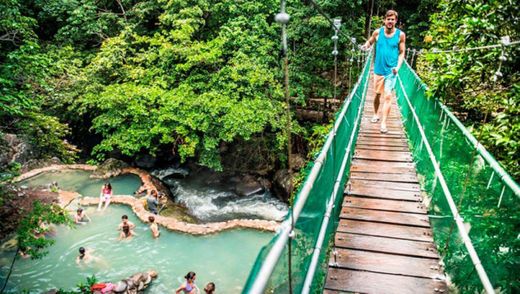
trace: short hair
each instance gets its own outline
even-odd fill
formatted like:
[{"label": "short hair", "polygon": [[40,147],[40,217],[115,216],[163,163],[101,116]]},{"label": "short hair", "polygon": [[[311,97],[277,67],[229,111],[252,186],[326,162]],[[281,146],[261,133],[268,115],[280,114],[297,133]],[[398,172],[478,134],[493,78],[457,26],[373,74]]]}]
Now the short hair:
[{"label": "short hair", "polygon": [[154,216],[150,216],[148,217],[149,221],[153,223],[155,220]]},{"label": "short hair", "polygon": [[398,13],[394,10],[388,10],[385,15],[385,19],[391,16],[395,16],[396,20],[398,17]]},{"label": "short hair", "polygon": [[122,218],[123,219],[128,219],[128,216],[127,215],[123,215]]}]

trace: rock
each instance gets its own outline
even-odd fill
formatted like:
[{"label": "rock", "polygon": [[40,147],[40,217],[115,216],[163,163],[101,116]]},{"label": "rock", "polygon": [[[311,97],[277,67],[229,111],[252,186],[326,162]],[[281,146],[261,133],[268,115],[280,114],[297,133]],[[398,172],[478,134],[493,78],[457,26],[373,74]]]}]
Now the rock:
[{"label": "rock", "polygon": [[6,165],[10,163],[17,162],[23,164],[30,160],[33,155],[33,152],[30,144],[25,140],[18,136],[14,134],[4,134],[3,137],[0,137],[0,167]]},{"label": "rock", "polygon": [[297,171],[305,167],[306,163],[305,158],[301,155],[296,153],[292,153],[294,154],[291,154],[291,166],[294,171]]},{"label": "rock", "polygon": [[21,170],[21,173],[24,173],[34,169],[42,168],[47,166],[54,165],[60,165],[63,163],[56,157],[52,157],[54,158],[46,159],[31,159],[24,163]]},{"label": "rock", "polygon": [[276,196],[281,200],[285,202],[287,202],[290,197],[290,194],[292,190],[292,176],[294,176],[294,173],[291,177],[291,175],[287,169],[281,169],[283,170],[278,170],[275,174],[273,181],[273,188]]},{"label": "rock", "polygon": [[261,193],[264,191],[264,187],[253,177],[249,175],[244,175],[246,176],[241,177],[241,179],[236,185],[234,191],[240,196],[249,196],[254,194]]},{"label": "rock", "polygon": [[184,168],[181,168],[172,167],[158,170],[154,170],[151,174],[158,178],[162,180],[164,180],[167,178],[172,178],[176,179],[181,178],[186,178],[189,174],[189,170]]},{"label": "rock", "polygon": [[120,174],[123,168],[128,167],[128,164],[120,160],[112,158],[109,158],[99,166],[98,167],[95,172],[92,173],[91,177],[94,178],[102,178],[104,179],[116,176]]},{"label": "rock", "polygon": [[272,188],[272,182],[269,180],[265,178],[261,177],[260,177],[257,179],[260,184],[267,190],[271,190]]},{"label": "rock", "polygon": [[148,169],[154,167],[157,163],[157,158],[147,154],[146,154],[137,158],[134,162],[137,167]]}]

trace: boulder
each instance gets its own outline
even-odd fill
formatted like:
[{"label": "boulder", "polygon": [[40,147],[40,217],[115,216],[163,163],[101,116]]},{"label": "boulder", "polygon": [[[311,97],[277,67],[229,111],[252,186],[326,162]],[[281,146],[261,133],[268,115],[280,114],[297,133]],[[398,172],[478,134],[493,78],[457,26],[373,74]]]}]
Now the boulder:
[{"label": "boulder", "polygon": [[151,155],[146,154],[137,158],[134,163],[138,167],[146,169],[149,169],[157,165],[158,160],[157,158]]},{"label": "boulder", "polygon": [[306,166],[306,161],[304,157],[300,154],[296,153],[292,153],[294,154],[291,154],[291,166],[294,171],[297,171],[301,169]]},{"label": "boulder", "polygon": [[0,167],[3,167],[11,163],[16,162],[23,164],[30,160],[33,155],[33,151],[30,144],[24,139],[14,134],[3,134],[3,137],[0,133]]},{"label": "boulder", "polygon": [[104,179],[112,177],[119,175],[122,171],[123,168],[128,167],[128,164],[120,160],[112,158],[109,158],[104,162],[92,173],[91,177],[94,178],[100,178]]},{"label": "boulder", "polygon": [[240,178],[242,179],[236,184],[234,191],[240,196],[248,196],[264,192],[264,188],[255,178],[250,175],[246,175]]},{"label": "boulder", "polygon": [[288,202],[293,187],[292,186],[292,179],[294,175],[295,174],[291,175],[287,169],[281,169],[283,170],[278,170],[275,174],[273,181],[273,189],[275,193],[276,196],[281,200],[285,202]]},{"label": "boulder", "polygon": [[168,167],[170,168],[154,170],[151,174],[161,180],[165,180],[167,178],[172,178],[176,179],[181,178],[186,178],[189,174],[189,170],[185,168],[175,167]]}]

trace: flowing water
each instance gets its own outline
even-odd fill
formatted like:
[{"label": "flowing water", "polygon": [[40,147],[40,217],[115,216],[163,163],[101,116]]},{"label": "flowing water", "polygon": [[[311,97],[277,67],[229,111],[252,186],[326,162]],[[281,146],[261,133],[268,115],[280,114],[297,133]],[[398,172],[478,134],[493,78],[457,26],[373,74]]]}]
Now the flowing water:
[{"label": "flowing water", "polygon": [[[238,218],[250,218],[281,221],[287,213],[288,208],[287,204],[272,196],[268,190],[246,196],[240,196],[235,193],[232,186],[228,184],[215,183],[211,184],[206,183],[207,174],[201,174],[199,175],[191,175],[184,179],[166,178],[162,180],[170,187],[173,195],[176,202],[181,204],[186,207],[191,215],[203,222],[208,222],[223,221]],[[161,174],[161,171],[155,173]]]},{"label": "flowing water", "polygon": [[[147,293],[170,293],[183,282],[183,276],[191,270],[197,273],[197,284],[201,290],[210,281],[216,283],[218,293],[239,293],[243,286],[260,248],[271,240],[273,233],[251,230],[236,229],[206,236],[196,236],[168,231],[162,227],[160,239],[153,239],[148,226],[137,219],[129,207],[111,204],[106,211],[99,212],[93,207],[88,207],[86,212],[93,221],[88,224],[70,228],[63,226],[57,227],[54,238],[56,243],[48,249],[49,254],[39,260],[34,260],[18,258],[8,284],[9,291],[15,293],[28,289],[33,293],[38,293],[53,288],[73,289],[78,282],[85,282],[86,278],[94,274],[102,282],[116,282],[138,272],[153,269],[159,273],[158,279],[153,282]],[[274,219],[281,219],[287,210],[287,206],[266,193],[241,198],[221,187],[213,188],[202,185],[192,180],[177,180],[176,185],[176,201],[183,203],[198,219],[210,221],[240,217]],[[79,171],[45,172],[19,184],[30,186],[45,186],[56,180],[61,190],[76,191],[85,196],[97,196],[101,186],[106,180],[89,179],[90,172]],[[141,183],[139,177],[132,175],[124,175],[110,179],[115,195],[132,195]],[[130,240],[119,241],[117,227],[123,214],[128,215],[130,220],[135,223],[137,236]],[[0,250],[0,281],[4,281],[14,253],[13,249],[4,244]],[[77,265],[75,261],[80,246],[93,250],[94,260],[88,264]],[[73,211],[75,207],[74,201],[69,208]]]}]

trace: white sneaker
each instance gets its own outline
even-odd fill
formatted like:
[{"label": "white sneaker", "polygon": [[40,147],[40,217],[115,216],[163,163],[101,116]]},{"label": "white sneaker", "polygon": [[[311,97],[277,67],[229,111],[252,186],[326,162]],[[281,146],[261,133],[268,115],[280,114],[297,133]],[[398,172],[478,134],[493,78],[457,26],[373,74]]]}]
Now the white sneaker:
[{"label": "white sneaker", "polygon": [[376,123],[380,120],[378,116],[376,115],[374,115],[371,119],[371,121],[370,119],[371,123]]}]

